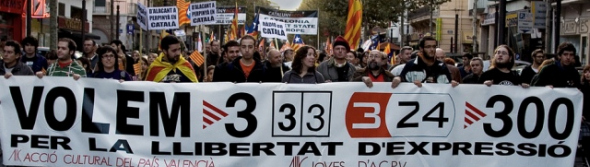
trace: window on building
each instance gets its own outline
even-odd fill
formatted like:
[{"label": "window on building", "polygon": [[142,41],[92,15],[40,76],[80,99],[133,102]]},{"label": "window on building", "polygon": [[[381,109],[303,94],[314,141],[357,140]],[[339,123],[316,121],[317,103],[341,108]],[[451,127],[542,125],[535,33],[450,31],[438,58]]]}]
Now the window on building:
[{"label": "window on building", "polygon": [[58,15],[61,16],[65,16],[65,8],[66,10],[65,5],[64,3],[59,3],[58,8]]},{"label": "window on building", "polygon": [[95,0],[95,6],[98,7],[105,7],[106,5],[106,0]]},{"label": "window on building", "polygon": [[71,6],[70,14],[70,18],[81,18],[83,13],[82,14],[82,9],[80,8],[76,8],[78,7]]}]

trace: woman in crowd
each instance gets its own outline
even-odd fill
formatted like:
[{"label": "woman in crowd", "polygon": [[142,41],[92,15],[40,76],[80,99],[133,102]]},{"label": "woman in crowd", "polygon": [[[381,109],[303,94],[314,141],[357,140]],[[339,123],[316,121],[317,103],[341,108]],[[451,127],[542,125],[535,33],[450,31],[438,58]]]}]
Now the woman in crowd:
[{"label": "woman in crowd", "polygon": [[139,52],[140,51],[135,50],[132,54],[132,57],[135,63],[139,63],[140,61],[141,56]]},{"label": "woman in crowd", "polygon": [[512,71],[512,67],[514,66],[515,62],[515,52],[511,48],[506,45],[499,45],[494,51],[494,56],[489,70],[485,71],[482,75],[480,79],[480,83],[482,83],[488,86],[495,85],[520,85],[525,88],[529,88],[529,84],[525,83],[521,83],[520,75],[516,71]]},{"label": "woman in crowd", "polygon": [[140,60],[141,66],[141,71],[140,75],[137,76],[137,80],[141,81],[145,78],[148,68],[149,68],[148,59],[144,57],[142,57],[138,60]]},{"label": "woman in crowd", "polygon": [[207,79],[203,82],[212,82],[213,77],[215,68],[215,65],[209,65],[207,69],[207,77],[204,79]]},{"label": "woman in crowd", "polygon": [[131,81],[131,75],[123,70],[121,70],[117,68],[118,60],[118,55],[116,51],[110,46],[105,46],[98,49],[97,52],[99,60],[97,64],[97,68],[94,74],[93,73],[93,78],[97,78],[114,79],[121,81]]},{"label": "woman in crowd", "polygon": [[325,81],[324,77],[316,69],[314,64],[315,62],[316,52],[314,47],[308,46],[303,46],[296,51],[293,62],[292,66],[292,70],[285,73],[282,82],[287,83],[306,83],[310,84],[315,83],[324,83]]},{"label": "woman in crowd", "polygon": [[148,56],[148,67],[151,65],[158,56],[158,54],[154,53],[150,53]]}]

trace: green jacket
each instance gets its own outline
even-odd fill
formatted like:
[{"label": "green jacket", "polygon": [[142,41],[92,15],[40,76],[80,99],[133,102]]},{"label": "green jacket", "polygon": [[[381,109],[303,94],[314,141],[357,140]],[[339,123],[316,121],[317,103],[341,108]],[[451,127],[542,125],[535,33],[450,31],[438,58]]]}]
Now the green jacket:
[{"label": "green jacket", "polygon": [[67,66],[63,67],[63,68],[59,66],[57,61],[48,67],[47,73],[47,76],[64,76],[69,77],[73,75],[73,74],[77,74],[81,76],[82,77],[86,77],[86,72],[83,66],[82,66],[75,61],[73,59],[72,62]]}]

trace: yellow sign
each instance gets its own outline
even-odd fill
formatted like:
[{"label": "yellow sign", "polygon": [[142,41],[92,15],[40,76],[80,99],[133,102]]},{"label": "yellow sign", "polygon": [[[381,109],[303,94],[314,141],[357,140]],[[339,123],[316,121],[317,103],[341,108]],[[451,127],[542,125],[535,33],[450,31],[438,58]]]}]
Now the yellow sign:
[{"label": "yellow sign", "polygon": [[442,18],[437,18],[436,21],[436,35],[435,37],[437,41],[441,41],[442,39]]},{"label": "yellow sign", "polygon": [[506,27],[514,27],[518,26],[518,13],[517,12],[513,13],[507,14],[505,20],[506,18]]}]

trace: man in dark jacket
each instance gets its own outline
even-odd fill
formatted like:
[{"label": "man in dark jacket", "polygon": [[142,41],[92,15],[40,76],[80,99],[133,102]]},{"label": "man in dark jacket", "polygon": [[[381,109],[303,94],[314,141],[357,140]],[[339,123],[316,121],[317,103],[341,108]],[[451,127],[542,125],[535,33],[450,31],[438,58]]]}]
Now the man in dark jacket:
[{"label": "man in dark jacket", "polygon": [[247,35],[240,40],[240,49],[242,56],[235,59],[230,63],[223,67],[222,66],[223,70],[215,71],[214,74],[214,81],[219,82],[233,82],[237,83],[246,82],[263,82],[265,75],[265,68],[263,64],[258,60],[253,58],[256,51],[256,46],[257,40],[251,36]]},{"label": "man in dark jacket", "polygon": [[377,50],[374,50],[370,52],[368,59],[368,64],[366,68],[362,68],[355,72],[354,77],[354,81],[361,81],[365,83],[368,88],[372,87],[374,82],[391,82],[394,77],[394,75],[387,70],[386,62],[387,58],[388,58],[386,54]]},{"label": "man in dark jacket", "polygon": [[5,43],[5,45],[3,48],[3,60],[0,61],[0,75],[4,75],[5,78],[8,78],[14,75],[34,75],[34,74],[30,67],[19,61],[21,57],[21,48],[20,46],[17,42],[10,40]]},{"label": "man in dark jacket", "polygon": [[396,88],[400,82],[407,82],[414,83],[416,86],[421,87],[423,83],[441,83],[446,84],[450,83],[454,87],[458,85],[460,80],[458,81],[453,80],[450,72],[446,65],[442,62],[436,60],[435,53],[436,48],[438,41],[431,37],[425,37],[420,40],[419,45],[420,50],[417,57],[406,64],[400,75],[395,77],[392,81],[392,88]]},{"label": "man in dark jacket", "polygon": [[28,66],[35,72],[46,70],[48,66],[47,61],[42,55],[38,54],[37,55],[38,41],[36,38],[30,36],[25,38],[21,41],[21,45],[23,48],[24,53],[20,60],[22,62],[26,65]]},{"label": "man in dark jacket", "polygon": [[322,74],[326,81],[333,82],[348,82],[353,80],[353,75],[356,70],[355,66],[347,62],[346,58],[346,54],[350,51],[350,47],[347,41],[341,36],[336,38],[333,44],[333,50],[334,54],[332,58],[325,62],[323,62],[319,65],[317,70]]},{"label": "man in dark jacket", "polygon": [[540,69],[539,68],[545,59],[545,54],[544,54],[542,49],[538,49],[534,51],[533,50],[532,56],[533,60],[533,64],[525,67],[522,71],[520,76],[522,80],[522,83],[525,83],[530,84],[532,80],[533,77],[538,73]]},{"label": "man in dark jacket", "polygon": [[558,48],[557,58],[554,64],[543,67],[538,74],[538,79],[531,85],[536,86],[563,87],[571,87],[580,88],[580,76],[578,72],[574,66],[575,61],[573,60],[575,56],[576,52],[575,47],[570,43],[566,42],[559,45]]},{"label": "man in dark jacket", "polygon": [[283,63],[281,54],[278,50],[274,49],[272,49],[268,52],[267,57],[267,61],[264,62],[265,68],[267,69],[265,79],[262,81],[267,82],[281,82],[283,77],[286,72],[290,70],[288,66]]}]

